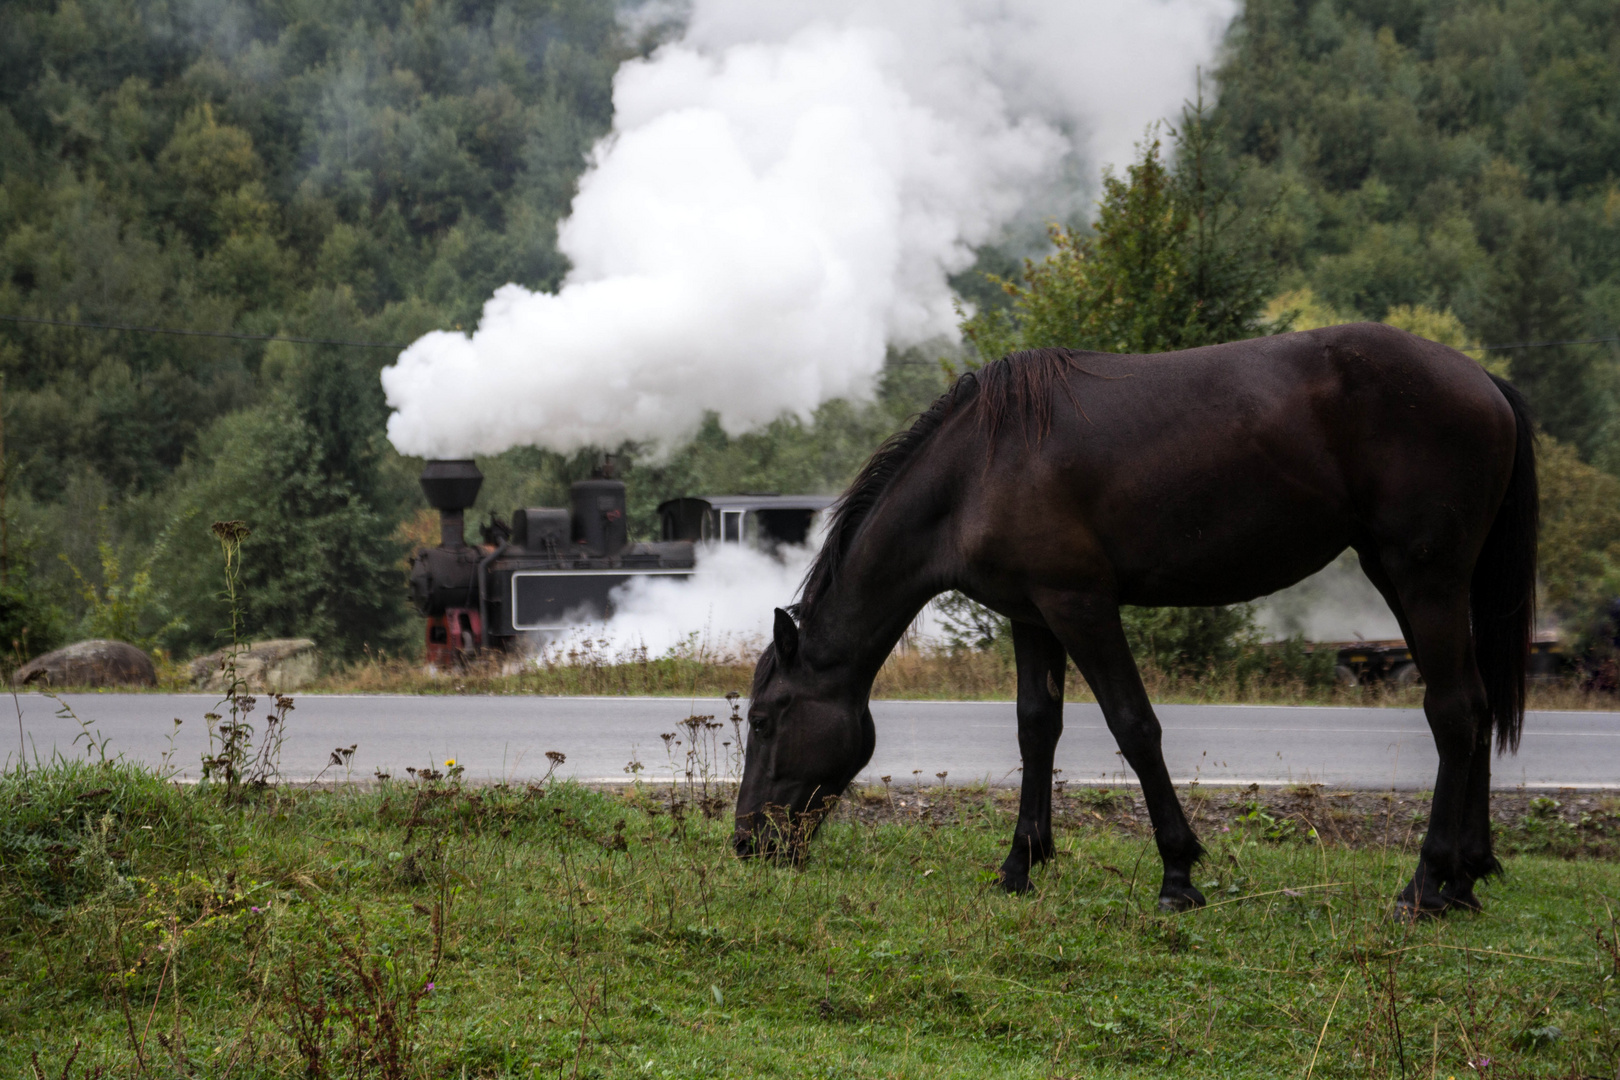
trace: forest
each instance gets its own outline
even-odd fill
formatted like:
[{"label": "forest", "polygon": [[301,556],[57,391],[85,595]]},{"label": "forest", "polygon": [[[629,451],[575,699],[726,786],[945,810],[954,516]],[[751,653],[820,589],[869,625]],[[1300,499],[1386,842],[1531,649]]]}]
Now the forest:
[{"label": "forest", "polygon": [[[0,365],[4,450],[0,492],[0,629],[15,659],[82,636],[115,636],[182,657],[213,647],[222,612],[212,520],[243,519],[254,530],[241,549],[250,633],[312,636],[334,661],[419,648],[403,588],[403,556],[434,529],[414,480],[421,462],[400,457],[386,441],[379,370],[426,330],[470,328],[492,289],[507,282],[554,289],[568,269],[554,242],[590,148],[611,126],[613,72],[659,44],[659,31],[631,30],[610,0],[271,3],[267,0],[18,0],[0,8]],[[1053,223],[1046,249],[983,249],[976,268],[960,276],[966,348],[894,352],[872,403],[837,401],[738,438],[711,422],[666,461],[637,464],[637,446],[610,447],[624,467],[636,529],[651,531],[656,503],[670,495],[747,490],[837,491],[875,446],[945,387],[950,372],[1031,343],[1147,352],[1361,319],[1383,320],[1462,348],[1527,392],[1543,429],[1545,602],[1589,642],[1620,585],[1620,218],[1620,9],[1601,0],[1251,0],[1232,25],[1201,102],[1146,135],[1135,162],[1107,178],[1090,217]],[[560,502],[599,456],[520,449],[479,461],[488,478],[476,513]],[[163,335],[64,323],[200,331]]]}]

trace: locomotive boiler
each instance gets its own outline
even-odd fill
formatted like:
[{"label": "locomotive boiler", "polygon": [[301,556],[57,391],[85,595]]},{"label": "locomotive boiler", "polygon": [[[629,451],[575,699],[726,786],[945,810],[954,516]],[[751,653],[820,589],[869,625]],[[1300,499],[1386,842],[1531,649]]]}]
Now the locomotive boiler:
[{"label": "locomotive boiler", "polygon": [[492,515],[477,544],[467,542],[465,515],[476,499],[484,477],[471,459],[427,461],[419,481],[429,504],[440,513],[440,544],[418,549],[411,558],[410,593],[418,611],[426,617],[426,658],[430,664],[445,666],[487,650],[511,651],[526,635],[553,633],[613,616],[613,590],[644,577],[687,579],[696,571],[697,546],[705,543],[746,545],[769,551],[780,545],[806,542],[817,514],[833,501],[832,497],[765,494],[677,498],[659,505],[660,540],[651,542],[629,541],[625,485],[607,468],[571,485],[568,508],[517,508],[508,523]]}]

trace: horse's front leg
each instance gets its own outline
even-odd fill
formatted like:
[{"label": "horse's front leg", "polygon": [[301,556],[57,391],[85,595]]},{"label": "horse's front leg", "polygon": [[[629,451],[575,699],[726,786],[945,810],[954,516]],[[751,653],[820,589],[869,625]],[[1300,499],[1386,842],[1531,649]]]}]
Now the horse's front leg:
[{"label": "horse's front leg", "polygon": [[1161,751],[1161,731],[1126,640],[1117,604],[1108,596],[1065,592],[1039,601],[1041,610],[1090,685],[1124,757],[1140,781],[1164,870],[1159,899],[1160,910],[1175,911],[1203,905],[1206,899],[1191,882],[1191,869],[1204,852],[1187,820],[1173,786]]},{"label": "horse's front leg", "polygon": [[1047,629],[1015,622],[1012,628],[1018,679],[1017,702],[1018,735],[1023,767],[1019,816],[1011,850],[1000,870],[1001,886],[1011,893],[1030,889],[1029,875],[1031,867],[1052,857],[1055,851],[1051,820],[1054,752],[1061,733],[1066,654],[1060,641]]}]

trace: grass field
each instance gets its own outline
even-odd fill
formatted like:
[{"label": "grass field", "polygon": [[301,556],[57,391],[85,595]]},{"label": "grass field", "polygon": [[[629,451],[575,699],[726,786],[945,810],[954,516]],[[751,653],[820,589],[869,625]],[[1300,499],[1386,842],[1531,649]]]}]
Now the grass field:
[{"label": "grass field", "polygon": [[[448,777],[323,791],[270,789],[231,799],[224,787],[178,787],[125,765],[61,764],[0,779],[0,1076],[611,1077],[1615,1076],[1620,1060],[1620,862],[1513,854],[1506,875],[1482,889],[1487,912],[1410,925],[1392,921],[1390,898],[1408,872],[1421,821],[1410,821],[1400,841],[1345,843],[1258,805],[1202,821],[1210,852],[1196,878],[1213,903],[1199,912],[1166,917],[1153,910],[1158,872],[1149,837],[1113,792],[1069,792],[1059,857],[1028,897],[1005,897],[990,882],[1012,827],[1008,804],[995,792],[865,792],[824,828],[804,868],[741,863],[728,853],[724,792],[643,787],[605,794],[563,785],[468,789]],[[1529,820],[1504,826],[1505,849],[1563,851]],[[1620,806],[1606,804],[1559,826],[1613,838]]]}]

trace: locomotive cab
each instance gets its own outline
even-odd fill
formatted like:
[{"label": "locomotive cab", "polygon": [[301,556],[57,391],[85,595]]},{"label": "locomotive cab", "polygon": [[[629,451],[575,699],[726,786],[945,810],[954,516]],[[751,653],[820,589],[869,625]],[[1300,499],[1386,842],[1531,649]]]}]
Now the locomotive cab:
[{"label": "locomotive cab", "polygon": [[749,493],[741,495],[674,499],[661,504],[659,510],[663,538],[667,540],[679,539],[715,543],[744,545],[771,552],[784,545],[802,545],[811,538],[818,515],[837,500],[834,496],[814,495],[784,495],[776,493]]}]

